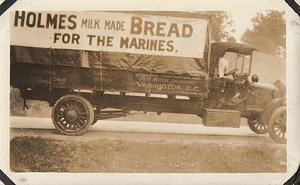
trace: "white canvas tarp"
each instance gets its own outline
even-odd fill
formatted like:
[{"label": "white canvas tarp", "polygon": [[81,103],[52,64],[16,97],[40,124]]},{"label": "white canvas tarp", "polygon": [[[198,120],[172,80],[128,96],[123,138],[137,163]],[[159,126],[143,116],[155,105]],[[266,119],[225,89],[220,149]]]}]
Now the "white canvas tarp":
[{"label": "white canvas tarp", "polygon": [[199,18],[192,18],[143,14],[131,12],[98,12],[94,11],[86,12],[42,12],[16,11],[11,13],[11,45],[45,48],[83,50],[129,53],[151,55],[203,58],[204,54],[207,31],[208,20]]}]

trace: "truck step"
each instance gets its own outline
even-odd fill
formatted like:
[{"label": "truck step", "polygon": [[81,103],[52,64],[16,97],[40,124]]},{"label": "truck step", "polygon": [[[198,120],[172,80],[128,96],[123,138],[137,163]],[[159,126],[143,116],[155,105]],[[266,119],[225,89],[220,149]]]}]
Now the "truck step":
[{"label": "truck step", "polygon": [[240,111],[234,110],[213,109],[212,109],[205,109],[204,115],[203,118],[203,125],[211,127],[230,127],[239,128],[240,126],[240,119],[241,115]]}]

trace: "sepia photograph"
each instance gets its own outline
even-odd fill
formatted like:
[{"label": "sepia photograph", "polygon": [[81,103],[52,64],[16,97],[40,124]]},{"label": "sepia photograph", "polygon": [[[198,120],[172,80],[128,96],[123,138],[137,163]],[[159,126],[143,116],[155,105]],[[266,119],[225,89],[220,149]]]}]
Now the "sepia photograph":
[{"label": "sepia photograph", "polygon": [[283,173],[287,172],[286,129],[286,27],[285,11],[280,10],[238,10],[232,11],[88,11],[29,11],[19,10],[10,12],[10,144],[9,148],[10,162],[10,170],[14,172],[69,172],[92,173]]}]

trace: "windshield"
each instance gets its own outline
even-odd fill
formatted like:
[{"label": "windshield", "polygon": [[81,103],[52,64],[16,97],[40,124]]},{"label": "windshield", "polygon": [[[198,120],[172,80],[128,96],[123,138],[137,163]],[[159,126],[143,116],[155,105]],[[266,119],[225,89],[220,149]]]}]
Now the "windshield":
[{"label": "windshield", "polygon": [[251,56],[249,55],[244,55],[231,52],[226,52],[225,56],[224,57],[228,62],[229,63],[228,67],[228,71],[230,71],[236,69],[237,69],[236,75],[249,75],[250,71],[251,60]]}]

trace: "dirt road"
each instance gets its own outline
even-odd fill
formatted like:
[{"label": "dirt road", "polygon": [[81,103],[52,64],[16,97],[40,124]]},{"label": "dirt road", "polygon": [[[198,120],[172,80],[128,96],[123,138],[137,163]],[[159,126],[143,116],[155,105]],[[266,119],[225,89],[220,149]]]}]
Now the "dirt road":
[{"label": "dirt road", "polygon": [[235,172],[284,172],[286,169],[286,145],[276,144],[267,136],[253,134],[248,127],[244,127],[231,129],[217,128],[209,128],[196,124],[162,123],[158,122],[145,123],[139,122],[110,120],[112,121],[101,121],[91,128],[88,133],[82,136],[74,137],[60,135],[54,130],[50,119],[46,118],[41,119],[37,118],[11,117],[11,170],[16,171],[28,172],[26,171],[85,172],[125,172],[129,173],[133,172],[138,173],[154,172],[166,173],[191,172],[196,173],[219,172],[224,173]]}]

